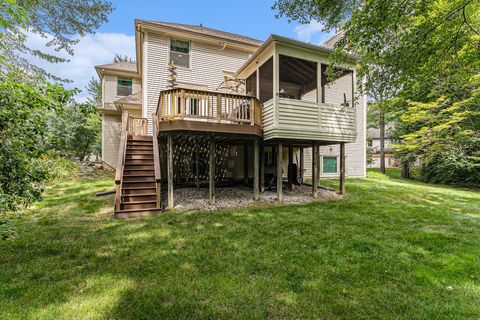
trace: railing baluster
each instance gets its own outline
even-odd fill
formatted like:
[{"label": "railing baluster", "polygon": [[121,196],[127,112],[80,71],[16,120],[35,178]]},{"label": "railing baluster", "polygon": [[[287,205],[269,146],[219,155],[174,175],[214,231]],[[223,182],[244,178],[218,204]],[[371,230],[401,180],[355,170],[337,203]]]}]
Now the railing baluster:
[{"label": "railing baluster", "polygon": [[[255,98],[236,94],[179,88],[175,89],[164,90],[160,94],[156,112],[158,121],[164,121],[168,119],[183,119],[188,120],[189,118],[212,119],[221,122],[225,120],[238,124],[261,125],[262,104]],[[138,118],[128,119],[128,132],[138,134],[147,134],[148,122]]]}]

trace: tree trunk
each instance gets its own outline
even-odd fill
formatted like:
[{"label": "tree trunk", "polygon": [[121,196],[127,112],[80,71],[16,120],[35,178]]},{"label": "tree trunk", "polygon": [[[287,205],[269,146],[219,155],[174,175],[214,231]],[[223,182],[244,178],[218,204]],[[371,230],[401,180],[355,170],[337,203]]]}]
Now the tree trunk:
[{"label": "tree trunk", "polygon": [[401,173],[401,177],[406,179],[410,178],[409,165],[408,163],[402,163]]},{"label": "tree trunk", "polygon": [[383,106],[381,106],[379,112],[379,116],[380,136],[380,170],[384,175],[385,173],[385,144],[384,146],[385,140],[385,116],[383,108]]}]

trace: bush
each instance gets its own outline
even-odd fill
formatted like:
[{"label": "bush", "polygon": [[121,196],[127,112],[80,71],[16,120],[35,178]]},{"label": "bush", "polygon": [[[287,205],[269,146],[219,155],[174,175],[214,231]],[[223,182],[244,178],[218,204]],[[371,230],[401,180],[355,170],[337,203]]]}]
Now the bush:
[{"label": "bush", "polygon": [[435,183],[447,184],[473,188],[480,187],[480,162],[467,155],[456,148],[450,146],[432,156],[431,154],[428,162],[423,163],[420,169],[420,179],[426,182]]},{"label": "bush", "polygon": [[71,161],[61,156],[58,152],[54,151],[49,151],[47,154],[37,159],[33,159],[34,165],[37,166],[41,170],[45,172],[45,181],[61,180],[74,177],[78,171],[78,167]]}]

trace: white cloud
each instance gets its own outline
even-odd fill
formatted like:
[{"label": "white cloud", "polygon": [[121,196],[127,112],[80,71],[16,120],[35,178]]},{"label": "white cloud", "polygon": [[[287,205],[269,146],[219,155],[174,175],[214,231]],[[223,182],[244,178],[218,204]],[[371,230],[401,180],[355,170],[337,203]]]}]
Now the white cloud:
[{"label": "white cloud", "polygon": [[324,25],[319,22],[314,21],[307,24],[301,24],[297,25],[294,29],[298,39],[302,41],[321,45],[332,36],[336,33],[333,31],[327,32],[323,31]]},{"label": "white cloud", "polygon": [[64,85],[68,88],[78,88],[83,91],[77,96],[77,101],[85,101],[88,95],[85,88],[92,77],[98,77],[93,66],[97,65],[111,63],[116,53],[129,56],[130,58],[135,59],[135,37],[120,33],[97,33],[87,35],[79,40],[81,41],[74,46],[74,55],[70,56],[64,52],[56,52],[51,48],[45,47],[45,43],[52,37],[43,38],[36,34],[28,34],[27,45],[33,49],[37,49],[69,59],[69,62],[61,63],[52,63],[33,57],[27,57],[30,62],[44,69],[48,72],[61,78],[72,80],[74,82]]}]

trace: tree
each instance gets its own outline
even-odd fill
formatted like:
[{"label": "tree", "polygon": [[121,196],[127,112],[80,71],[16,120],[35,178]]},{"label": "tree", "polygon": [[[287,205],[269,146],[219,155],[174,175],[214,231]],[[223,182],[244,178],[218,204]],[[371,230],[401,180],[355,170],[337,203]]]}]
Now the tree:
[{"label": "tree", "polygon": [[100,141],[101,123],[97,111],[97,106],[88,103],[82,104],[71,102],[65,106],[63,110],[52,112],[49,117],[47,123],[48,148],[58,151],[64,156],[78,158],[79,161],[83,161],[86,157],[95,152],[95,144]]},{"label": "tree", "polygon": [[101,107],[102,99],[102,85],[100,81],[99,80],[92,77],[89,82],[85,90],[89,93],[89,97],[87,98],[87,102],[92,105],[96,106],[99,108]]},{"label": "tree", "polygon": [[[479,35],[479,30],[475,29],[480,23],[480,2],[472,0],[414,0],[410,1],[400,0],[343,0],[339,1],[321,0],[277,0],[273,6],[278,12],[277,16],[286,16],[291,20],[296,20],[303,24],[314,20],[322,22],[326,31],[341,27],[343,36],[336,46],[338,54],[333,57],[338,60],[343,56],[342,52],[352,52],[362,56],[361,75],[366,75],[372,65],[387,69],[403,84],[410,79],[435,75],[440,69],[438,63],[446,60],[452,54],[465,50],[478,50],[478,39],[471,39],[472,35]],[[386,73],[379,73],[380,78]],[[463,47],[468,43],[468,48]]]},{"label": "tree", "polygon": [[[394,89],[393,93],[383,97],[380,101],[394,101],[397,118],[397,137],[403,140],[404,146],[398,149],[398,157],[407,164],[418,158],[422,161],[422,176],[427,181],[460,184],[465,178],[471,186],[469,177],[477,179],[479,146],[477,142],[479,131],[477,83],[480,66],[480,56],[478,52],[480,41],[480,2],[472,0],[344,0],[340,1],[318,0],[277,0],[274,5],[279,15],[304,23],[314,20],[323,22],[325,31],[340,27],[343,35],[335,47],[335,54],[331,57],[332,65],[341,62],[345,52],[356,53],[362,57],[358,74],[358,79],[367,78],[367,85],[359,87],[372,97],[373,89],[387,83]],[[390,77],[385,82],[385,75]]]},{"label": "tree", "polygon": [[[0,5],[0,226],[0,238],[4,239],[10,237],[13,231],[11,220],[7,219],[7,214],[40,199],[44,182],[55,176],[57,159],[67,167],[71,164],[53,154],[51,146],[59,143],[60,139],[49,135],[48,124],[53,115],[67,115],[65,111],[75,105],[72,98],[76,92],[65,90],[62,86],[49,83],[45,80],[62,80],[54,75],[49,74],[43,69],[28,62],[24,55],[30,55],[54,63],[67,61],[67,59],[28,47],[26,40],[29,34],[37,34],[47,39],[47,46],[72,55],[74,46],[84,34],[94,32],[103,22],[107,21],[107,16],[112,10],[111,4],[103,0],[80,0],[74,1],[52,0],[1,0]],[[83,138],[91,140],[99,131],[98,118],[93,117],[89,107],[83,105],[72,110],[72,117],[85,118],[85,124],[77,127],[76,136],[77,150],[84,157],[88,149],[85,144],[81,144]]]},{"label": "tree", "polygon": [[[28,47],[26,40],[29,33],[37,34],[47,39],[47,46],[53,48],[57,51],[63,51],[73,56],[73,46],[78,42],[80,37],[93,32],[102,24],[108,20],[108,14],[113,10],[112,6],[108,1],[98,0],[79,0],[73,1],[51,0],[2,0],[0,7],[0,26],[2,30],[0,36],[1,41],[0,48],[0,73],[5,74],[12,70],[22,70],[25,74],[34,75],[34,80],[48,78],[56,80],[61,79],[32,64],[24,56],[28,54],[53,63],[65,62],[69,60],[56,55],[50,54],[44,51]],[[24,80],[33,79],[24,76]]]},{"label": "tree", "polygon": [[62,86],[45,83],[41,86],[33,87],[29,85],[18,83],[15,79],[15,75],[8,77],[3,77],[0,82],[0,142],[0,237],[4,237],[4,231],[10,229],[10,222],[4,217],[7,212],[15,211],[19,208],[40,199],[43,189],[42,182],[50,177],[52,168],[42,166],[39,160],[48,153],[47,143],[46,124],[48,116],[51,112],[57,112],[62,110],[64,105],[72,100],[73,92],[65,90]]},{"label": "tree", "polygon": [[131,58],[126,55],[122,56],[121,54],[116,53],[113,60],[114,63],[120,62],[124,62],[135,63],[135,60]]}]

